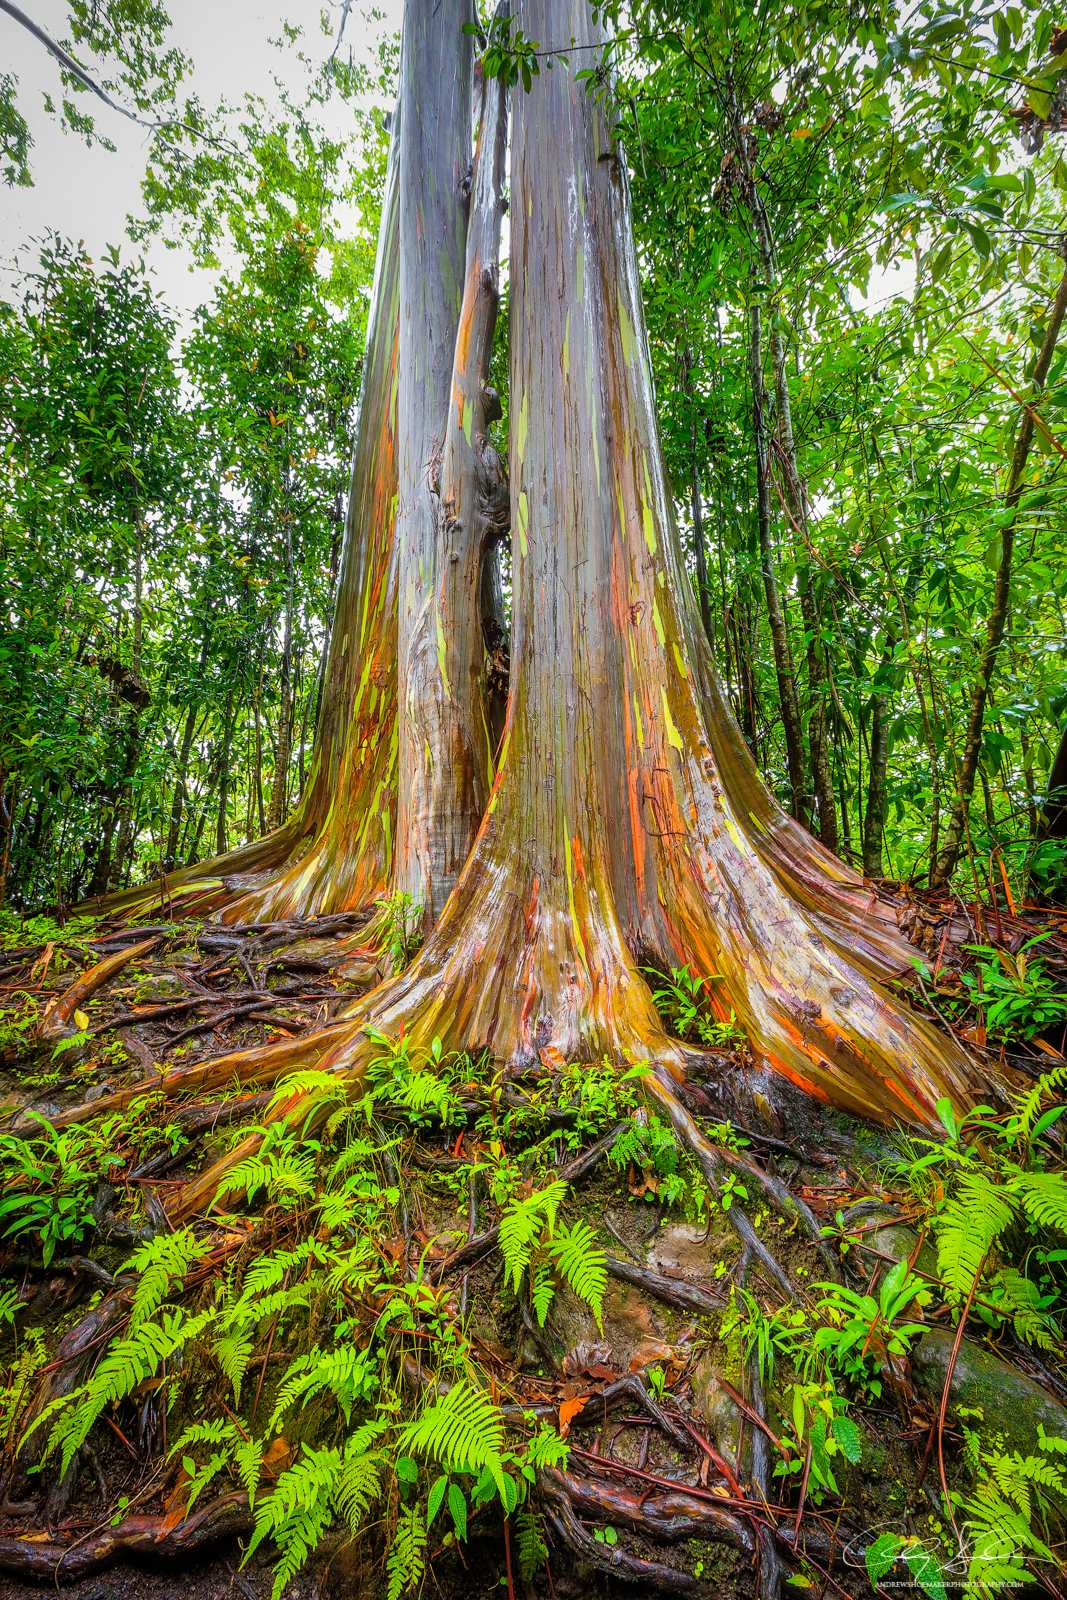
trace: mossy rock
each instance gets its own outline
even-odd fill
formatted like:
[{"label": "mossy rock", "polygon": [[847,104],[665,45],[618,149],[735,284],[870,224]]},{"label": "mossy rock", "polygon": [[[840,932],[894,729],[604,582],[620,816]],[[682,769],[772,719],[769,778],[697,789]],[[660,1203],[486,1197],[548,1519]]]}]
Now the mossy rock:
[{"label": "mossy rock", "polygon": [[[1047,1435],[1067,1440],[1067,1409],[1042,1386],[998,1357],[987,1347],[963,1341],[953,1371],[950,1398],[951,1408],[980,1409],[982,1418],[966,1417],[962,1420],[980,1432],[986,1448],[1029,1455],[1039,1448],[1039,1424]],[[937,1403],[942,1393],[956,1334],[950,1329],[930,1328],[911,1351],[911,1363],[917,1387]]]}]

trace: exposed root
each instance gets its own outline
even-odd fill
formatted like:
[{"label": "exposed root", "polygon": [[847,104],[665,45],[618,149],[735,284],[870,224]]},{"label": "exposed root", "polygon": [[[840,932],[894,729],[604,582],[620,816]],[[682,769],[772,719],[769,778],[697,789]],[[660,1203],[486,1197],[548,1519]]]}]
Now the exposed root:
[{"label": "exposed root", "polygon": [[620,1485],[548,1467],[542,1474],[540,1485],[547,1497],[565,1497],[575,1511],[588,1518],[612,1524],[621,1524],[654,1541],[672,1543],[691,1538],[702,1538],[730,1544],[750,1555],[755,1553],[756,1541],[747,1522],[741,1517],[681,1488],[651,1497],[646,1494],[639,1495]]},{"label": "exposed root", "polygon": [[678,1569],[630,1555],[618,1546],[610,1547],[597,1541],[583,1529],[566,1494],[546,1483],[544,1491],[548,1503],[547,1518],[562,1544],[583,1560],[597,1568],[627,1581],[644,1585],[646,1593],[652,1591],[695,1596],[710,1596],[713,1592],[708,1584]]},{"label": "exposed root", "polygon": [[53,1583],[71,1582],[111,1566],[123,1555],[134,1555],[141,1559],[169,1563],[182,1561],[218,1541],[249,1533],[255,1524],[246,1493],[238,1492],[221,1496],[172,1527],[168,1516],[130,1516],[113,1526],[107,1525],[72,1544],[56,1538],[31,1541],[17,1536],[0,1535],[0,1570],[21,1578]]},{"label": "exposed root", "polygon": [[718,1295],[696,1285],[673,1279],[613,1257],[605,1257],[605,1264],[610,1275],[631,1284],[664,1303],[700,1315],[717,1314],[722,1311],[726,1297],[725,1291]]},{"label": "exposed root", "polygon": [[[677,1136],[691,1151],[708,1183],[716,1194],[721,1191],[725,1176],[724,1168],[735,1164],[724,1159],[728,1153],[710,1143],[670,1088],[657,1075],[646,1078],[646,1089],[655,1102],[666,1111]],[[808,1235],[821,1246],[820,1253],[834,1277],[839,1276],[839,1269],[819,1235],[819,1226],[809,1209],[783,1186],[752,1163],[744,1162],[742,1169],[746,1176],[757,1179],[777,1209],[784,1209],[786,1215],[797,1218]],[[756,1258],[765,1272],[790,1300],[800,1298],[799,1292],[781,1266],[759,1238],[751,1221],[738,1205],[730,1205],[726,1211],[726,1218],[741,1241],[746,1253]],[[784,1196],[788,1196],[790,1204],[786,1205]]]}]

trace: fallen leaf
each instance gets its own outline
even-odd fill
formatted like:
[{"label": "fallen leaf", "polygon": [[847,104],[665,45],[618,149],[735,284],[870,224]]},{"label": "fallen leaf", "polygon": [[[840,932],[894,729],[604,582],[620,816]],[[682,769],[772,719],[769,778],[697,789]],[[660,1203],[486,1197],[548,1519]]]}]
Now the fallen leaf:
[{"label": "fallen leaf", "polygon": [[582,1396],[563,1401],[560,1407],[559,1417],[560,1427],[560,1436],[565,1439],[569,1433],[571,1420],[583,1410],[587,1402],[587,1397]]},{"label": "fallen leaf", "polygon": [[31,981],[43,981],[48,969],[54,949],[54,941],[49,941],[42,955],[31,969]]},{"label": "fallen leaf", "polygon": [[84,1031],[88,1029],[89,1025],[89,1017],[85,1012],[79,1009],[75,1009],[73,1013],[73,1019],[80,1030]]},{"label": "fallen leaf", "polygon": [[262,1469],[274,1475],[287,1464],[293,1452],[293,1448],[283,1436],[278,1436],[269,1446],[262,1459]]}]

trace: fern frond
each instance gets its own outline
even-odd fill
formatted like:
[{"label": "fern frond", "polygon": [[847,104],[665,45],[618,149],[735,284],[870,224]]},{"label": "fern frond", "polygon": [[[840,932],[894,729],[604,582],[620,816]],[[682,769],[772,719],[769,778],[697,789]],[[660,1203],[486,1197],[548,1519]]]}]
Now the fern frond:
[{"label": "fern frond", "polygon": [[293,1250],[273,1253],[249,1267],[244,1277],[241,1297],[236,1307],[257,1299],[267,1291],[282,1283],[287,1272],[306,1264],[316,1247],[317,1240],[309,1239]]},{"label": "fern frond", "polygon": [[512,1200],[504,1212],[500,1227],[500,1242],[505,1261],[506,1271],[512,1281],[513,1291],[517,1293],[520,1281],[535,1249],[546,1229],[551,1229],[554,1224],[557,1211],[566,1194],[567,1186],[565,1180],[558,1179],[521,1200]]},{"label": "fern frond", "polygon": [[551,1252],[561,1274],[579,1297],[585,1300],[593,1311],[598,1327],[602,1330],[602,1303],[607,1284],[606,1258],[604,1252],[595,1247],[596,1232],[588,1223],[577,1221],[568,1229],[561,1229],[553,1240]]},{"label": "fern frond", "polygon": [[1003,1285],[1017,1336],[1026,1342],[1046,1349],[1055,1346],[1057,1330],[1055,1323],[1042,1306],[1039,1287],[1013,1267],[1005,1267],[998,1276]]},{"label": "fern frond", "polygon": [[532,1304],[540,1326],[544,1326],[548,1310],[555,1293],[555,1274],[552,1266],[548,1263],[544,1263],[534,1268],[531,1294]]},{"label": "fern frond", "polygon": [[342,1467],[340,1452],[332,1448],[317,1450],[304,1443],[302,1458],[281,1474],[272,1495],[261,1497],[256,1508],[255,1525],[243,1566],[265,1538],[270,1536],[279,1547],[280,1557],[274,1571],[272,1600],[279,1600],[287,1584],[317,1545],[330,1519],[334,1493],[340,1480]]},{"label": "fern frond", "polygon": [[1050,1094],[1067,1085],[1067,1063],[1053,1067],[1040,1077],[1019,1103],[1017,1119],[1018,1132],[1021,1137],[1028,1141],[1031,1136],[1032,1129],[1038,1118],[1041,1103],[1046,1094]]},{"label": "fern frond", "polygon": [[518,1558],[521,1575],[526,1583],[531,1583],[544,1566],[548,1556],[547,1547],[542,1536],[539,1519],[527,1504],[517,1512],[516,1523]]},{"label": "fern frond", "polygon": [[400,1517],[387,1564],[388,1583],[387,1600],[399,1600],[421,1580],[424,1570],[424,1555],[427,1538],[426,1522],[421,1507],[417,1504]]},{"label": "fern frond", "polygon": [[83,1444],[96,1420],[108,1404],[126,1397],[141,1382],[157,1373],[162,1364],[178,1347],[199,1337],[216,1315],[212,1309],[190,1318],[180,1311],[165,1312],[161,1323],[146,1322],[110,1347],[89,1381],[55,1404],[59,1414],[50,1434],[47,1450],[61,1448],[64,1473],[77,1449]]},{"label": "fern frond", "polygon": [[251,1337],[238,1333],[222,1335],[213,1345],[213,1352],[224,1375],[231,1384],[235,1406],[239,1405],[241,1387],[253,1349],[253,1341]]},{"label": "fern frond", "polygon": [[239,1478],[249,1497],[250,1509],[254,1509],[255,1499],[263,1464],[262,1442],[254,1437],[239,1439],[233,1450],[233,1462]]},{"label": "fern frond", "polygon": [[346,1458],[335,1496],[336,1507],[349,1525],[350,1531],[354,1534],[381,1491],[379,1458],[375,1455],[357,1454]]},{"label": "fern frond", "polygon": [[316,1068],[299,1070],[286,1076],[278,1082],[269,1110],[273,1110],[281,1104],[298,1096],[313,1097],[319,1106],[336,1102],[346,1103],[350,1094],[350,1087],[340,1075],[322,1071]]},{"label": "fern frond", "polygon": [[397,1444],[397,1454],[422,1454],[440,1462],[454,1471],[488,1468],[503,1500],[506,1496],[501,1458],[504,1442],[504,1425],[498,1409],[484,1392],[466,1383],[459,1383],[444,1397],[403,1430]]},{"label": "fern frond", "polygon": [[984,1171],[971,1171],[964,1174],[955,1195],[942,1208],[937,1221],[938,1270],[945,1283],[962,1295],[968,1292],[989,1250],[996,1239],[1010,1224],[1015,1214],[1012,1202]]},{"label": "fern frond", "polygon": [[370,1398],[378,1386],[376,1366],[366,1351],[352,1346],[341,1346],[329,1351],[315,1350],[295,1362],[290,1368],[279,1390],[270,1425],[272,1430],[299,1397],[305,1401],[325,1389],[329,1391],[343,1412],[347,1423],[353,1405],[360,1399]]},{"label": "fern frond", "polygon": [[1018,1197],[1028,1217],[1042,1227],[1054,1227],[1067,1233],[1067,1176],[1061,1173],[1019,1172],[1012,1176],[1007,1185],[1010,1192]]},{"label": "fern frond", "polygon": [[131,1256],[129,1264],[131,1270],[141,1275],[134,1297],[129,1326],[131,1332],[160,1308],[176,1280],[183,1279],[190,1266],[207,1252],[209,1245],[196,1239],[187,1226],[171,1234],[161,1234],[139,1247]]}]

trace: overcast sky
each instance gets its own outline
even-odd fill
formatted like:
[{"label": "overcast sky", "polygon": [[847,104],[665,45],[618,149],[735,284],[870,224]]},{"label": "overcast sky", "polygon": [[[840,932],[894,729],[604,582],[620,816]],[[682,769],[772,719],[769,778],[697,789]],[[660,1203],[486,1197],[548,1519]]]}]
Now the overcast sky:
[{"label": "overcast sky", "polygon": [[[117,147],[114,155],[65,133],[43,110],[42,96],[47,90],[58,103],[62,90],[57,62],[43,47],[8,15],[0,13],[0,70],[12,71],[19,79],[19,104],[35,140],[31,153],[33,189],[0,189],[0,269],[7,289],[14,251],[52,228],[84,244],[95,260],[107,244],[117,244],[127,258],[136,252],[126,236],[126,214],[141,211],[140,186],[150,135],[88,95],[77,98]],[[335,26],[342,8],[308,0],[168,0],[173,44],[194,60],[195,71],[187,86],[210,108],[222,97],[240,105],[246,90],[274,100],[274,76],[283,77],[298,89],[304,73],[292,52],[278,52],[268,41],[281,35],[282,19],[305,29],[304,51],[328,57],[333,43],[320,31],[320,11],[329,9]],[[168,304],[185,315],[208,297],[213,275],[190,269],[188,254],[153,244],[145,250]],[[384,26],[398,27],[403,0],[376,0],[386,23],[370,23],[364,14],[370,4],[356,0],[345,27],[344,49],[351,45],[359,59]],[[21,9],[54,38],[67,35],[64,0],[20,0]]]}]

